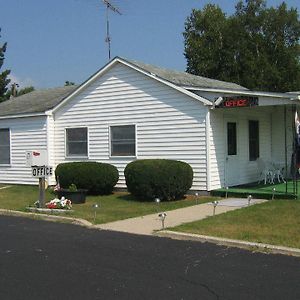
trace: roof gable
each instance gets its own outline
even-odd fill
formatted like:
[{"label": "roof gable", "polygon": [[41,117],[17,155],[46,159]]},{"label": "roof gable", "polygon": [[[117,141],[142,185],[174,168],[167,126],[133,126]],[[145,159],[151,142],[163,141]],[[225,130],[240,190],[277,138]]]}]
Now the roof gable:
[{"label": "roof gable", "polygon": [[94,74],[77,88],[76,90],[60,102],[53,110],[54,113],[63,106],[72,98],[77,95],[89,85],[100,77],[117,64],[120,63],[137,71],[149,77],[175,89],[182,93],[187,95],[201,102],[205,105],[212,105],[212,102],[188,90],[169,81],[159,76],[144,69],[128,60],[118,57],[116,57]]}]

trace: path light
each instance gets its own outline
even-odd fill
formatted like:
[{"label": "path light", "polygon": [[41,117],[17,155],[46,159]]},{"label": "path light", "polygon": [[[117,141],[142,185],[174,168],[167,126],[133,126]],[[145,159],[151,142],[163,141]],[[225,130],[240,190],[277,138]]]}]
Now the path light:
[{"label": "path light", "polygon": [[195,194],[195,201],[197,205],[198,203],[198,197],[199,195],[197,191]]},{"label": "path light", "polygon": [[98,209],[100,205],[99,205],[96,203],[92,205],[92,206],[94,210],[94,224],[96,222],[97,210]]},{"label": "path light", "polygon": [[167,215],[165,212],[161,212],[163,213],[159,213],[158,216],[160,219],[162,223],[162,228],[163,230],[165,226],[164,221],[165,223],[165,219]]},{"label": "path light", "polygon": [[215,216],[215,211],[217,206],[219,202],[218,201],[214,201],[212,202],[213,206],[213,216]]},{"label": "path light", "polygon": [[276,190],[275,186],[272,190],[272,200],[274,200]]},{"label": "path light", "polygon": [[155,198],[154,200],[157,205],[157,213],[159,209],[160,200],[161,202],[160,198]]},{"label": "path light", "polygon": [[248,206],[250,206],[250,203],[253,198],[252,195],[248,195],[247,199],[248,201]]},{"label": "path light", "polygon": [[229,187],[227,187],[229,186],[225,187],[226,191],[225,196],[226,200],[228,197],[228,193]]}]

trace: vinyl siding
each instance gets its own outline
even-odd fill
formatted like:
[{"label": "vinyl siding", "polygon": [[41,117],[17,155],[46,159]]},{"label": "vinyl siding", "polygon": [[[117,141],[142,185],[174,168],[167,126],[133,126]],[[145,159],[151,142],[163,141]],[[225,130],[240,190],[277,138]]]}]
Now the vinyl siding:
[{"label": "vinyl siding", "polygon": [[[88,127],[89,137],[89,156],[87,160],[105,162],[115,165],[119,169],[120,177],[117,187],[125,187],[125,181],[123,173],[125,166],[134,159],[141,159],[160,158],[181,160],[190,164],[194,171],[193,190],[206,190],[206,157],[205,118],[207,109],[202,103],[183,94],[161,83],[125,66],[118,64],[92,83],[88,87],[55,113],[55,164],[74,160],[65,157],[65,128],[83,126]],[[129,124],[136,125],[137,141],[137,158],[115,157],[110,157],[109,132],[110,125],[127,125]]]},{"label": "vinyl siding", "polygon": [[26,118],[5,119],[0,120],[0,128],[10,128],[11,148],[11,162],[10,166],[0,166],[0,183],[21,184],[38,184],[38,179],[31,177],[31,168],[26,166],[26,159],[25,152],[28,150],[32,150],[39,149],[43,150],[47,149],[46,126],[46,117],[30,117]]}]

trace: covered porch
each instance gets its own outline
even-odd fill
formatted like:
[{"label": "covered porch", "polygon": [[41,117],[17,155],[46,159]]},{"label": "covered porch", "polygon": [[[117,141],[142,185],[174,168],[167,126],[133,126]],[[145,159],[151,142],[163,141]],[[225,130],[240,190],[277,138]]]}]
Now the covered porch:
[{"label": "covered porch", "polygon": [[240,197],[247,198],[250,194],[253,198],[264,199],[300,199],[300,181],[296,180],[297,181],[290,180],[280,183],[270,184],[266,184],[261,183],[259,184],[255,183],[237,186],[229,187],[222,188],[211,191],[211,194],[215,196],[226,197],[224,198],[231,197]]},{"label": "covered porch", "polygon": [[249,95],[234,96],[218,98],[215,107],[211,112],[211,129],[212,133],[211,150],[211,171],[210,175],[211,191],[219,190],[223,192],[229,189],[233,193],[249,193],[273,195],[274,191],[280,195],[288,195],[294,198],[298,191],[298,169],[297,152],[298,148],[296,130],[295,117],[299,104],[298,96],[293,94],[263,93],[248,92]]}]

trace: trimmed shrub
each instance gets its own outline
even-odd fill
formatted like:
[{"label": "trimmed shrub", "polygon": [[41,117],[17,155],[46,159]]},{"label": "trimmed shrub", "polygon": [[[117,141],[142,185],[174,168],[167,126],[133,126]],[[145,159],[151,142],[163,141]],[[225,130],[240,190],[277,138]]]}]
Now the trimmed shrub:
[{"label": "trimmed shrub", "polygon": [[64,163],[60,164],[56,167],[55,174],[56,178],[59,178],[59,182],[61,187],[67,189],[71,184],[75,184],[78,189],[87,189],[89,194],[109,194],[111,193],[119,178],[118,170],[115,166],[108,164],[104,163],[92,162],[71,162],[69,163]]},{"label": "trimmed shrub", "polygon": [[157,197],[164,201],[174,200],[182,198],[192,185],[193,177],[193,171],[190,165],[184,162],[172,160],[158,159],[149,159],[147,160],[137,160],[130,163],[125,167],[124,173],[128,190],[131,193],[139,199],[144,200],[152,200]]}]

